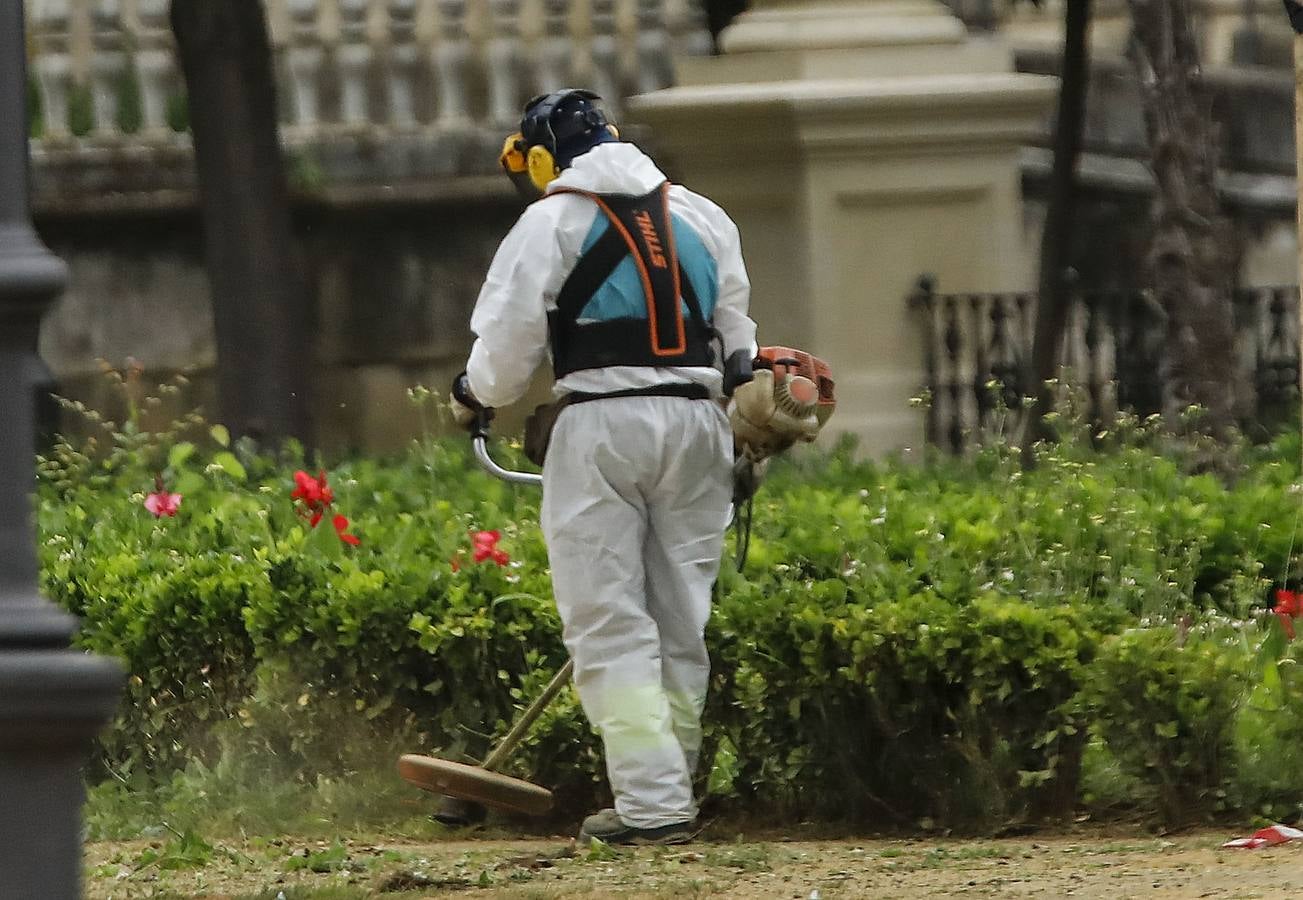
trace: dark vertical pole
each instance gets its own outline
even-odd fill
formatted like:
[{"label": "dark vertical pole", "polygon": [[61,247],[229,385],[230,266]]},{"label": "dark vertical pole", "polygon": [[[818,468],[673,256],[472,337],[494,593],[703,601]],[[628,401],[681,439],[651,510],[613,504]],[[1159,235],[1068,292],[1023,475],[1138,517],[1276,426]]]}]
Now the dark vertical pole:
[{"label": "dark vertical pole", "polygon": [[43,246],[32,228],[28,207],[25,50],[23,0],[0,0],[0,898],[74,898],[80,896],[81,849],[80,814],[83,792],[80,769],[94,736],[113,712],[122,676],[115,662],[68,649],[76,621],[38,595],[31,497],[34,481],[34,427],[32,379],[41,316],[65,285],[66,267]]},{"label": "dark vertical pole", "polygon": [[1071,266],[1076,204],[1076,168],[1082,145],[1087,97],[1090,83],[1089,42],[1091,0],[1072,0],[1065,4],[1064,40],[1059,95],[1053,135],[1053,166],[1050,180],[1048,205],[1040,250],[1037,309],[1033,344],[1031,373],[1034,381],[1023,388],[1027,394],[1038,399],[1031,425],[1026,432],[1026,442],[1048,436],[1041,424],[1044,416],[1052,410],[1052,398],[1044,383],[1058,375],[1057,360],[1067,322],[1071,297],[1068,271]]},{"label": "dark vertical pole", "polygon": [[[1296,124],[1295,122],[1296,157],[1299,161],[1296,167],[1297,182],[1301,194],[1295,211],[1299,222],[1303,227],[1303,4],[1295,0],[1285,0],[1285,6],[1291,26],[1296,36],[1294,40],[1294,60],[1296,84],[1295,99]],[[1303,360],[1303,297],[1300,297],[1298,312],[1300,319],[1300,341],[1299,356]],[[1303,244],[1300,244],[1300,284],[1303,284]],[[1303,365],[1301,365],[1299,375],[1300,399],[1303,400]]]}]

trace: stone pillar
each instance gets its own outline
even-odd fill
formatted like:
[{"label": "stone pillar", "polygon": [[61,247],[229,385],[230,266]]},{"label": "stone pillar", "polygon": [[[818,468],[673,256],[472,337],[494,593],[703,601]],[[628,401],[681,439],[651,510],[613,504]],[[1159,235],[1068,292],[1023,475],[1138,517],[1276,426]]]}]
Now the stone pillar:
[{"label": "stone pillar", "polygon": [[590,25],[591,29],[590,46],[592,65],[590,87],[603,98],[603,105],[614,120],[618,121],[621,116],[621,104],[624,93],[621,82],[620,57],[615,5],[615,0],[590,0]]},{"label": "stone pillar", "polygon": [[363,129],[370,123],[370,72],[374,54],[367,32],[368,0],[340,0],[340,43],[337,50],[337,57],[340,98],[340,122],[351,129]]},{"label": "stone pillar", "polygon": [[710,54],[713,48],[702,0],[666,0],[667,14],[674,51],[678,56],[702,56]]},{"label": "stone pillar", "polygon": [[636,13],[636,35],[635,39],[637,66],[636,76],[638,93],[648,93],[673,84],[673,62],[670,51],[670,36],[666,24],[666,14],[664,0],[637,0]]},{"label": "stone pillar", "polygon": [[92,55],[90,63],[91,87],[93,102],[94,134],[99,139],[114,139],[120,136],[118,121],[121,91],[124,79],[129,77],[129,61],[126,51],[126,37],[119,0],[98,0],[92,11]]},{"label": "stone pillar", "polygon": [[468,72],[471,61],[471,48],[466,26],[466,0],[439,0],[440,24],[440,36],[433,53],[433,64],[437,93],[437,125],[446,130],[468,128],[472,123],[468,99]]},{"label": "stone pillar", "polygon": [[40,95],[43,121],[42,137],[48,142],[71,139],[70,123],[71,65],[69,15],[68,0],[50,0],[36,7],[32,14],[33,26],[33,41],[36,51],[33,65]]},{"label": "stone pillar", "polygon": [[391,127],[409,129],[417,125],[416,98],[419,54],[416,42],[416,0],[388,0],[388,38],[385,57],[385,87],[388,106],[385,121]]},{"label": "stone pillar", "polygon": [[537,64],[537,85],[539,93],[552,92],[563,88],[571,83],[571,61],[574,50],[574,43],[569,30],[569,0],[543,0],[543,36],[536,56]]},{"label": "stone pillar", "polygon": [[145,135],[156,138],[165,137],[170,133],[168,122],[168,104],[177,87],[177,75],[175,65],[175,55],[168,17],[168,0],[137,0],[137,14],[140,22],[139,45],[136,60],[140,85],[142,124]]},{"label": "stone pillar", "polygon": [[292,112],[290,118],[294,129],[304,134],[311,135],[321,123],[321,80],[325,57],[325,49],[320,30],[320,6],[316,0],[289,0],[287,7],[289,19],[289,45],[285,51]]},{"label": "stone pillar", "polygon": [[958,291],[1021,291],[1033,285],[1033,264],[1022,239],[1019,149],[1041,126],[1055,95],[1053,79],[1014,73],[1010,50],[989,36],[971,40],[960,22],[933,0],[761,1],[722,35],[723,56],[679,60],[680,86],[633,98],[630,117],[649,125],[670,175],[719,202],[738,222],[753,286],[752,305],[762,343],[794,345],[830,360],[840,401],[831,431],[858,435],[863,451],[874,455],[922,445],[925,417],[908,402],[923,386],[924,337],[905,300],[924,272]]},{"label": "stone pillar", "polygon": [[525,97],[521,82],[522,66],[522,45],[519,28],[520,0],[489,0],[491,35],[486,46],[486,62],[489,97],[489,121],[498,128],[512,128],[518,121]]}]

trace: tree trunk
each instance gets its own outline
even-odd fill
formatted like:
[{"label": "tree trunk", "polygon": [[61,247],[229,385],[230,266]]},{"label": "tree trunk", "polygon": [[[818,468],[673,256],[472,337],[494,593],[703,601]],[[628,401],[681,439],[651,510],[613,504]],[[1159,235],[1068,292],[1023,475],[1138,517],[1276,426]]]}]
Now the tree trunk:
[{"label": "tree trunk", "polygon": [[1070,264],[1072,256],[1077,192],[1075,172],[1082,145],[1086,101],[1089,84],[1089,35],[1091,0],[1066,3],[1063,50],[1057,110],[1053,140],[1053,161],[1046,218],[1043,228],[1040,252],[1036,322],[1032,354],[1032,372],[1036,383],[1026,386],[1027,395],[1037,397],[1034,426],[1027,429],[1028,439],[1045,436],[1040,424],[1043,416],[1052,408],[1053,399],[1045,383],[1057,376],[1058,358],[1066,326],[1071,300]]},{"label": "tree trunk", "polygon": [[171,23],[185,80],[195,152],[218,356],[217,374],[220,418],[234,433],[270,440],[293,437],[306,442],[309,436],[308,397],[311,311],[301,258],[292,232],[287,185],[277,131],[275,91],[266,21],[260,0],[171,0]]},{"label": "tree trunk", "polygon": [[[1286,0],[1286,9],[1291,26],[1295,34],[1293,50],[1295,74],[1295,103],[1296,173],[1303,173],[1303,4],[1295,0]],[[1296,205],[1299,234],[1303,234],[1303,194]],[[1303,286],[1303,242],[1299,249],[1299,283]],[[1303,343],[1303,302],[1299,310],[1300,320],[1300,342]],[[1303,369],[1300,373],[1300,399],[1303,400]],[[1300,358],[1303,358],[1303,344],[1299,348]],[[1303,415],[1299,421],[1303,426]],[[1298,182],[1303,187],[1303,179]]]},{"label": "tree trunk", "polygon": [[1233,307],[1233,258],[1230,226],[1221,212],[1216,186],[1219,150],[1217,129],[1210,117],[1210,96],[1202,77],[1189,0],[1128,0],[1133,19],[1134,61],[1143,94],[1145,118],[1156,188],[1153,211],[1154,231],[1147,262],[1148,278],[1156,299],[1168,317],[1164,415],[1172,425],[1182,425],[1182,413],[1194,403],[1206,410],[1198,429],[1224,438],[1250,394],[1235,357]]}]

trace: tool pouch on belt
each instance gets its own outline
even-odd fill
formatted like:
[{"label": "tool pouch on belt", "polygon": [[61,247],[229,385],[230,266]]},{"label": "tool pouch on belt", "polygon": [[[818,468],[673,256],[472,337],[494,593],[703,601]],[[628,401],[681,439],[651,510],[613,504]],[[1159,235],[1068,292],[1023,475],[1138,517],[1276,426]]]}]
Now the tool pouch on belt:
[{"label": "tool pouch on belt", "polygon": [[671,383],[641,388],[636,388],[599,393],[571,392],[560,400],[538,406],[525,422],[524,449],[527,458],[536,465],[543,466],[552,433],[560,413],[568,406],[598,400],[637,397],[676,397],[694,400],[710,400],[710,392],[704,385],[693,383]]},{"label": "tool pouch on belt", "polygon": [[556,422],[561,412],[569,403],[568,397],[553,402],[537,406],[531,414],[526,418],[524,426],[524,451],[528,460],[538,466],[542,467]]}]

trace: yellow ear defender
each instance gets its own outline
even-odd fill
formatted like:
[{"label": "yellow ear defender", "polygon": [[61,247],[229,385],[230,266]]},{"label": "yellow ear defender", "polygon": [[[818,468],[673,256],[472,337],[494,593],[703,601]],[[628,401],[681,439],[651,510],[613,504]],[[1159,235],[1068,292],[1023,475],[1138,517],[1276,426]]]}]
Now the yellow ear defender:
[{"label": "yellow ear defender", "polygon": [[531,181],[541,191],[546,190],[547,186],[560,174],[553,155],[547,148],[536,144],[527,151],[526,160],[526,167]]},{"label": "yellow ear defender", "polygon": [[[527,155],[523,161],[523,165],[535,187],[540,191],[545,191],[548,185],[559,176],[560,171],[551,152],[545,146],[537,145],[528,149]],[[614,138],[619,139],[618,129],[613,125],[605,126]],[[520,157],[520,151],[513,146],[515,156]],[[512,135],[513,139],[520,135]]]},{"label": "yellow ear defender", "polygon": [[521,149],[525,143],[521,132],[517,132],[510,135],[505,139],[499,159],[499,163],[508,174],[518,174],[526,172],[527,168],[525,157]]},{"label": "yellow ear defender", "polygon": [[543,190],[536,186],[529,172],[525,152],[525,142],[521,133],[517,132],[505,138],[499,158],[499,163],[520,197],[530,203],[542,196]]}]

